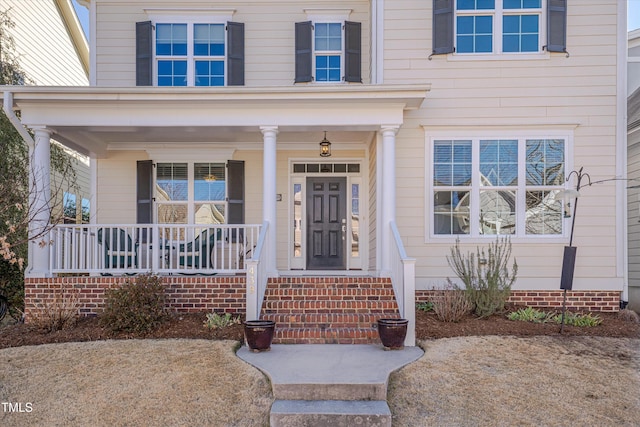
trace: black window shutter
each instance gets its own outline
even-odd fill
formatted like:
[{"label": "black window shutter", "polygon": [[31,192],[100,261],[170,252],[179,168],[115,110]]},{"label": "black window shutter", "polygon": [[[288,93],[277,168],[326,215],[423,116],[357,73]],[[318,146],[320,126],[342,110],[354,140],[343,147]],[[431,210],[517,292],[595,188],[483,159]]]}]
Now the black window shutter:
[{"label": "black window shutter", "polygon": [[244,224],[244,201],[245,197],[244,172],[244,161],[230,160],[227,163],[228,200],[227,224]]},{"label": "black window shutter", "polygon": [[245,50],[244,27],[244,23],[231,22],[227,22],[228,34],[228,47],[227,70],[228,76],[227,83],[229,86],[233,86],[237,85],[242,86],[244,85],[245,66]]},{"label": "black window shutter", "polygon": [[[143,161],[137,161],[137,179],[136,183],[137,213],[137,224],[151,224],[153,217],[153,165],[151,160],[145,160]],[[146,229],[142,237],[144,242],[147,242]]]},{"label": "black window shutter", "polygon": [[454,0],[433,0],[433,6],[432,39],[433,37],[432,55],[442,54],[446,54],[454,52]]},{"label": "black window shutter", "polygon": [[361,70],[361,23],[357,22],[353,22],[345,21],[345,81],[362,83]]},{"label": "black window shutter", "polygon": [[567,0],[548,0],[547,7],[547,41],[546,50],[550,52],[566,52],[566,38],[567,16]]},{"label": "black window shutter", "polygon": [[152,86],[152,25],[151,21],[136,22],[136,86]]},{"label": "black window shutter", "polygon": [[312,25],[311,21],[295,23],[295,82],[312,82]]}]

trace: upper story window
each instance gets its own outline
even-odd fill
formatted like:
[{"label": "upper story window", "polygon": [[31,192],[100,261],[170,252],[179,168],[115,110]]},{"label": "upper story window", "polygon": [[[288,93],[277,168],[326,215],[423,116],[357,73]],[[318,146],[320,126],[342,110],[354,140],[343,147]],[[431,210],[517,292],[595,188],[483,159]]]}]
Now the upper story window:
[{"label": "upper story window", "polygon": [[225,24],[175,24],[156,24],[156,52],[157,86],[225,86],[225,69],[226,37]]},{"label": "upper story window", "polygon": [[540,52],[542,47],[540,40],[540,27],[542,11],[542,0],[458,0],[456,4],[456,53],[489,53]]},{"label": "upper story window", "polygon": [[160,22],[153,24],[149,21],[136,23],[136,82],[138,86],[150,85],[163,86],[221,86],[244,85],[244,24],[233,22],[220,23],[204,22]]},{"label": "upper story window", "polygon": [[431,144],[432,161],[431,204],[433,235],[467,235],[471,236],[494,235],[512,235],[521,237],[540,236],[561,236],[563,232],[563,200],[557,195],[565,187],[567,137],[540,137],[536,136],[510,137],[488,135],[484,137],[456,138],[435,138]]},{"label": "upper story window", "polygon": [[537,54],[545,50],[551,52],[566,52],[567,0],[433,0],[433,55],[453,53],[466,54]]},{"label": "upper story window", "polygon": [[332,83],[341,82],[362,82],[361,75],[361,24],[357,22],[308,21],[295,23],[295,82],[328,82]]}]

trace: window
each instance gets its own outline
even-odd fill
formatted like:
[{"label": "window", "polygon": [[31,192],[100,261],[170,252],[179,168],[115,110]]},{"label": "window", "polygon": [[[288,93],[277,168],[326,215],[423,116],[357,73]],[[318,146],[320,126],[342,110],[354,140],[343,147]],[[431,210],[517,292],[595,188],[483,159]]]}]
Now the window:
[{"label": "window", "polygon": [[76,195],[72,193],[64,192],[63,197],[63,223],[68,224],[73,224],[77,223],[77,212]]},{"label": "window", "polygon": [[157,82],[158,86],[224,86],[225,80],[225,24],[174,24],[156,24],[156,40]]},{"label": "window", "polygon": [[183,86],[211,86],[244,85],[244,24],[233,22],[207,22],[200,18],[191,17],[182,22],[158,22],[154,25],[149,21],[136,23],[136,84],[140,86],[151,85],[176,87]]},{"label": "window", "polygon": [[542,0],[457,0],[456,7],[455,33],[456,37],[456,53],[515,53],[540,52],[542,48],[540,33],[540,27],[542,11]]},{"label": "window", "polygon": [[295,82],[309,82],[313,81],[326,83],[347,82],[362,82],[361,75],[361,24],[357,22],[308,21],[295,23],[295,47],[296,55]]},{"label": "window", "polygon": [[226,200],[227,195],[226,172],[226,163],[158,163],[156,167],[156,190],[157,222],[168,224],[222,224],[227,222],[225,214],[227,209]]},{"label": "window", "polygon": [[432,233],[436,235],[470,235],[559,236],[563,234],[562,201],[556,196],[565,186],[565,154],[566,138],[532,138],[522,137],[490,138],[433,139],[431,152],[433,156]]}]

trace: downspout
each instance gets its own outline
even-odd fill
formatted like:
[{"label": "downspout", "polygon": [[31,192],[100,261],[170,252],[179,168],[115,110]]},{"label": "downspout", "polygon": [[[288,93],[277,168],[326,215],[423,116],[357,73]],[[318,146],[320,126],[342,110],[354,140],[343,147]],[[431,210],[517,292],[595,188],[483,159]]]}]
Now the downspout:
[{"label": "downspout", "polygon": [[3,110],[11,123],[18,132],[22,137],[31,150],[35,147],[35,142],[20,120],[16,115],[13,110],[13,93],[9,91],[5,91],[3,97]]}]

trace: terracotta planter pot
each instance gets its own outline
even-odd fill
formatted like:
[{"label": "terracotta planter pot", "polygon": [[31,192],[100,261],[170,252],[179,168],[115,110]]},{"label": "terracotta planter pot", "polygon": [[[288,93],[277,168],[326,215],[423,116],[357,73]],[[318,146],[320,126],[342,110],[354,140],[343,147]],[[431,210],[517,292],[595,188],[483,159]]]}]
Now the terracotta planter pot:
[{"label": "terracotta planter pot", "polygon": [[269,351],[274,334],[275,326],[275,322],[267,320],[251,320],[243,322],[246,343],[251,351],[256,352]]},{"label": "terracotta planter pot", "polygon": [[408,321],[407,319],[400,319],[391,318],[387,319],[378,319],[378,331],[381,342],[385,349],[396,350],[404,349],[404,341],[407,333]]}]

